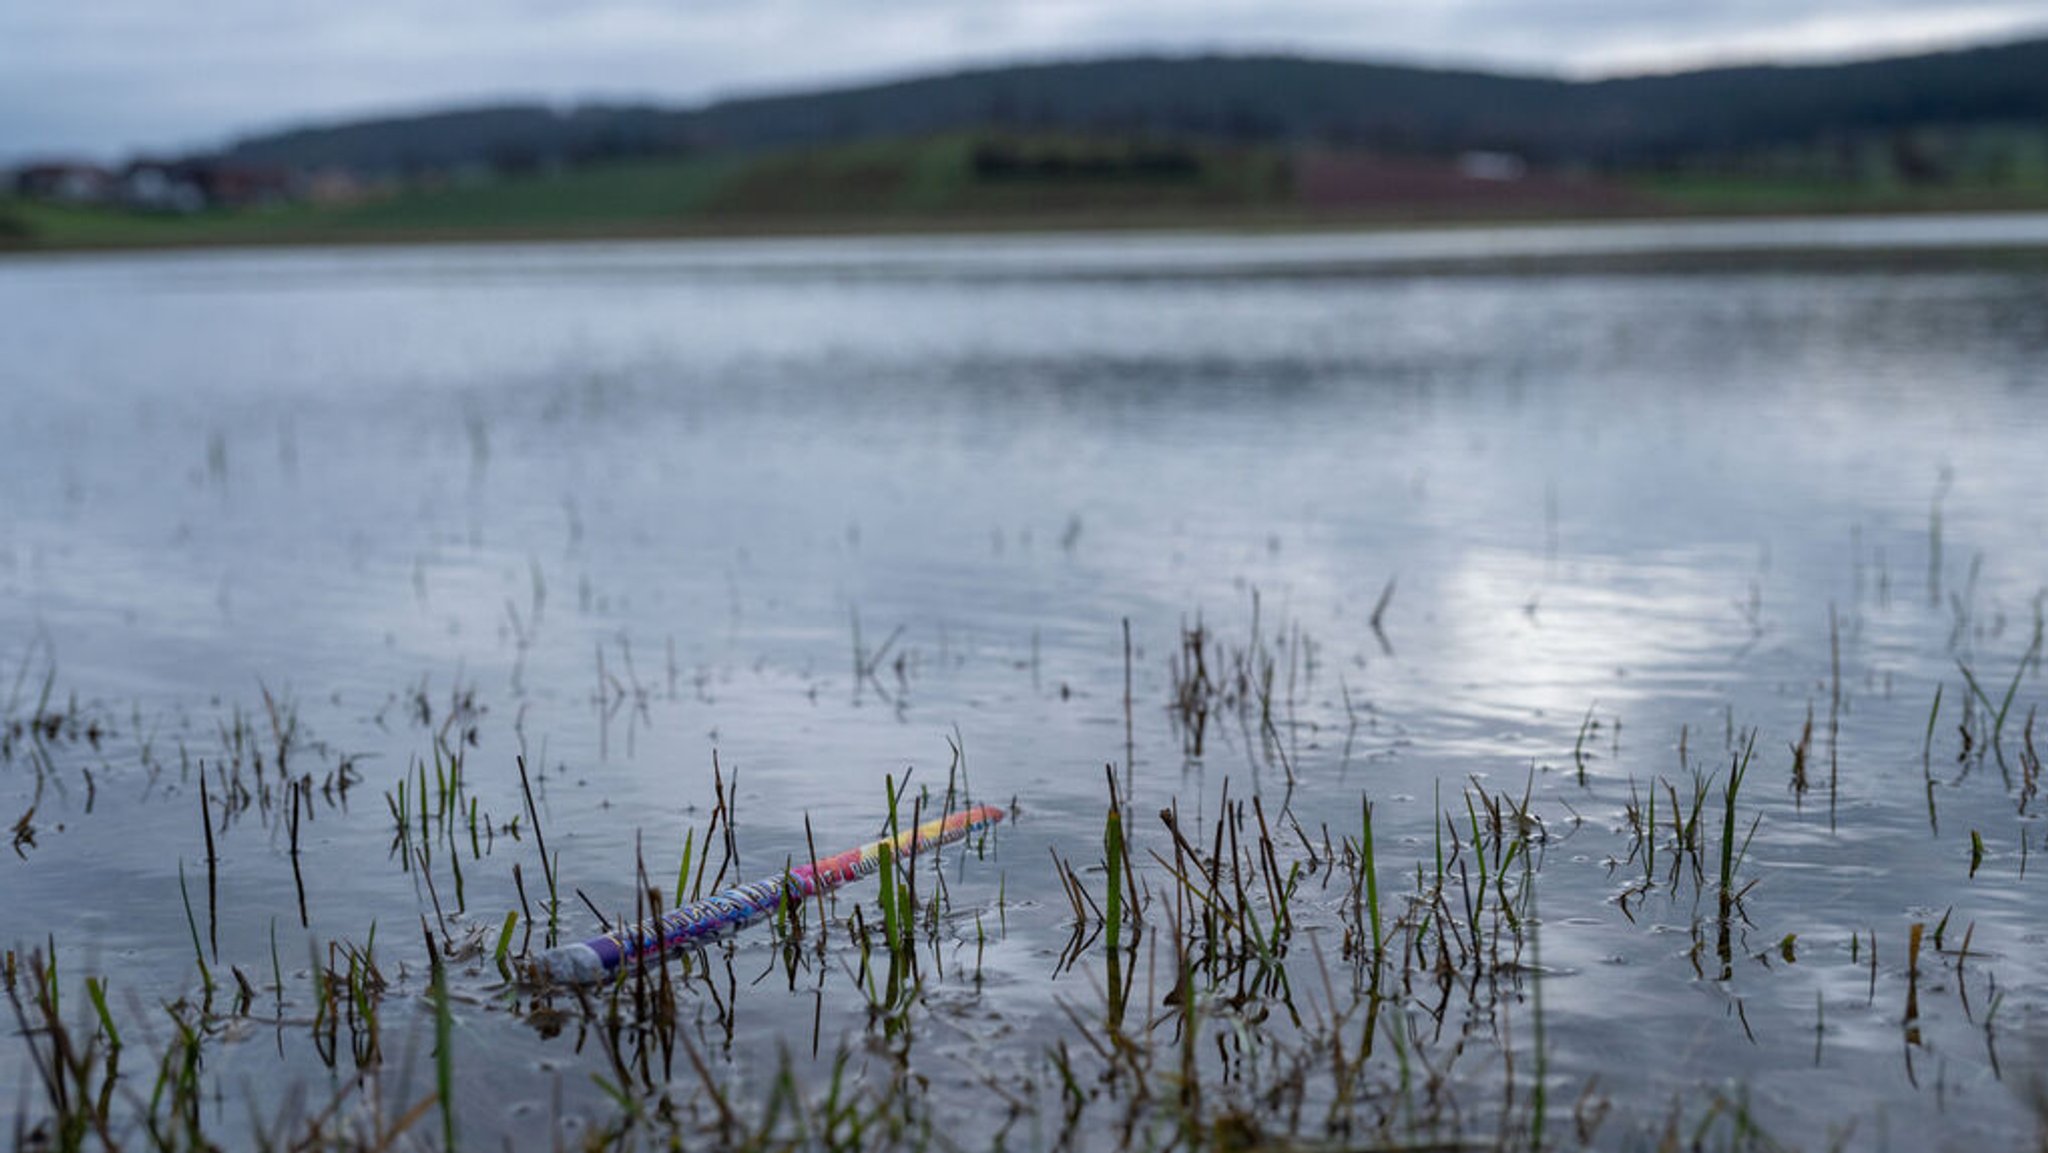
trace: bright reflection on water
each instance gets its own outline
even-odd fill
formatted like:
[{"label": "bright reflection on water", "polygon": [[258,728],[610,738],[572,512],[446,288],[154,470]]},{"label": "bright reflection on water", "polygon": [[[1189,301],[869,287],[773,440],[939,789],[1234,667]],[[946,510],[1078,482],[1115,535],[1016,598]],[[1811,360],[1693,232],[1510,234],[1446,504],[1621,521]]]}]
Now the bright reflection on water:
[{"label": "bright reflection on water", "polygon": [[[976,793],[1021,807],[991,858],[952,873],[955,905],[1002,922],[978,960],[967,916],[924,1043],[955,1064],[928,1071],[942,1116],[980,1108],[977,1076],[1038,1078],[1070,1005],[1097,1006],[1100,977],[1052,974],[1070,925],[1047,853],[1086,862],[1100,854],[1105,762],[1127,770],[1122,622],[1133,636],[1130,787],[1138,852],[1167,849],[1159,808],[1210,822],[1224,788],[1296,818],[1312,841],[1354,833],[1361,793],[1376,803],[1383,886],[1405,893],[1470,784],[1521,795],[1541,818],[1541,966],[1553,1117],[1611,1102],[1599,1143],[1625,1146],[1721,1092],[1784,1143],[1974,1147],[2034,1132],[2026,1099],[2048,987],[2037,908],[2042,841],[2019,779],[2021,733],[2042,695],[2035,639],[2048,558],[2039,455],[2048,427],[2048,272],[1998,249],[2044,242],[2040,217],[1248,238],[1212,236],[424,249],[60,259],[0,264],[0,688],[11,719],[73,700],[108,731],[0,763],[0,818],[33,810],[34,843],[5,863],[0,948],[55,942],[71,976],[100,971],[137,1017],[199,988],[177,882],[205,872],[191,761],[219,759],[239,717],[268,737],[264,694],[295,704],[316,775],[351,755],[364,780],[303,830],[310,931],[300,929],[285,824],[256,806],[221,826],[219,964],[268,975],[274,926],[290,985],[314,941],[367,936],[416,994],[433,896],[393,851],[385,792],[423,756],[458,691],[479,705],[469,785],[500,828],[522,811],[513,754],[539,765],[543,824],[566,880],[607,910],[629,907],[636,843],[658,881],[712,805],[711,756],[737,775],[742,870],[760,874],[803,852],[806,815],[824,852],[873,835],[887,773],[942,790],[956,734]],[[1643,894],[1626,813],[1659,781],[1722,772],[1752,729],[1743,902],[1724,961],[1711,928],[1715,886]],[[534,1033],[480,974],[462,976],[456,1075],[469,1133],[521,1132],[560,1085],[571,1117],[603,1120],[596,1047]],[[867,1017],[849,986],[775,978],[736,998],[736,1042],[695,1033],[746,1096],[763,1091],[777,1055],[860,1037]],[[1225,648],[1248,643],[1258,629],[1281,654],[1276,745],[1235,719],[1213,724],[1196,759],[1169,708],[1181,629],[1200,621]],[[256,1026],[218,1041],[210,1070],[235,1090],[339,1085],[299,1033]],[[525,829],[465,858],[467,924],[493,927],[541,872]],[[1497,1058],[1454,1067],[1475,1130],[1503,1096]],[[1306,902],[1304,949],[1338,950],[1341,879]],[[411,995],[393,1003],[386,1057],[425,1052],[431,1021]],[[1530,1055],[1528,976],[1512,985],[1509,1035],[1481,1028],[1472,1045]],[[16,1042],[0,1050],[0,1120],[10,1132],[30,1066]],[[2011,684],[2001,767],[1962,749],[1966,706],[1979,741]],[[1928,925],[1912,1026],[1904,1022],[1912,923]],[[763,929],[737,943],[744,983],[776,956]],[[1736,252],[1723,266],[1659,268],[1657,255]],[[1791,790],[1793,751],[1811,714],[1805,795]],[[857,680],[855,644],[885,657]]]}]

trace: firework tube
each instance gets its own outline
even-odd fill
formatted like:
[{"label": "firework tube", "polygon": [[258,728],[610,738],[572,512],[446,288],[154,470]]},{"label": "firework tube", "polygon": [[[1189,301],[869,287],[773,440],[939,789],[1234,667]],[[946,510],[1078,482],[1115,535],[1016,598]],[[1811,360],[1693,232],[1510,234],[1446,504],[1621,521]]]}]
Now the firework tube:
[{"label": "firework tube", "polygon": [[656,957],[770,916],[783,900],[799,901],[870,874],[878,869],[883,849],[891,846],[899,857],[949,844],[1001,821],[1005,814],[999,807],[978,804],[962,812],[927,822],[912,830],[794,868],[770,878],[740,885],[682,906],[665,914],[581,943],[562,946],[543,952],[534,965],[541,976],[560,982],[589,983],[603,980],[628,963]]}]

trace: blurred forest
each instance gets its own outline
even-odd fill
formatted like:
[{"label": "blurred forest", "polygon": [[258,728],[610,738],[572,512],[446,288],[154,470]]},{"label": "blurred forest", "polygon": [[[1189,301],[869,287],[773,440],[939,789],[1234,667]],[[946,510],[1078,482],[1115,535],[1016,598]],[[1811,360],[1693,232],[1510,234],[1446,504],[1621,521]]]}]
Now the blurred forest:
[{"label": "blurred forest", "polygon": [[1535,165],[1662,171],[1704,168],[1862,176],[1884,168],[1909,181],[2043,163],[2041,146],[2048,133],[2048,39],[1947,53],[1827,66],[1734,68],[1587,82],[1280,57],[1133,58],[991,69],[824,93],[729,101],[690,111],[646,107],[493,107],[295,130],[245,139],[227,151],[235,160],[291,167],[410,173],[481,165],[509,171],[624,157],[810,146],[980,130],[1222,142],[1311,144],[1410,156],[1454,157],[1474,150],[1512,153]]}]

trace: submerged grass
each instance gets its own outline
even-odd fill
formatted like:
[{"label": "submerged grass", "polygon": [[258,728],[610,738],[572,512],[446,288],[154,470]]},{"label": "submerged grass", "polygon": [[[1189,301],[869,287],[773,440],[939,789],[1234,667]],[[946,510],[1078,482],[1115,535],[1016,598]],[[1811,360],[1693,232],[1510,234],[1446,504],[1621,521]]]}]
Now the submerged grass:
[{"label": "submerged grass", "polygon": [[[1254,796],[1230,799],[1206,825],[1163,810],[1160,847],[1136,855],[1130,809],[1110,769],[1099,881],[1057,859],[1055,871],[1069,895],[1077,940],[1062,968],[1083,975],[1100,1011],[1067,1008],[1070,1026],[1027,1061],[1024,1082],[984,1081],[1006,1139],[1028,1145],[1216,1148],[1319,1142],[1541,1149],[1597,1141],[1608,1110],[1591,1088],[1557,1080],[1545,1012],[1536,880],[1550,835],[1531,787],[1514,794],[1471,783],[1437,821],[1440,842],[1413,866],[1413,885],[1386,908],[1374,803],[1360,795],[1356,835],[1339,840]],[[951,925],[983,925],[981,909],[957,910],[934,860],[888,854],[872,908],[821,899],[816,916],[837,918],[859,964],[845,967],[825,945],[797,947],[807,909],[794,905],[778,916],[773,967],[823,1001],[847,978],[869,1007],[867,1035],[815,1053],[808,1067],[830,1071],[811,1086],[786,1052],[760,1097],[724,1073],[743,987],[734,942],[697,951],[591,991],[507,988],[492,998],[545,1031],[568,1026],[597,1040],[607,1070],[597,1081],[614,1110],[594,1134],[609,1142],[715,1142],[732,1148],[945,1148],[946,1104],[926,1096],[929,1071],[916,1055],[946,1023],[931,997],[944,987]],[[67,1141],[107,1129],[108,1143],[214,1141],[219,1129],[195,1103],[212,1089],[204,1058],[227,1021],[247,1019],[251,1003],[180,1005],[149,1102],[114,1093],[124,1041],[100,978],[85,983],[96,1027],[62,1026],[54,970],[32,956],[16,1011],[52,1079],[36,1131]],[[418,1132],[438,1114],[440,1147],[454,1148],[465,1109],[454,1084],[458,957],[477,957],[502,974],[517,968],[517,910],[471,945],[424,920],[425,1024],[432,1034],[433,1091],[394,1108],[342,1097],[315,1116],[264,1121],[262,1131],[357,1148]],[[334,940],[313,958],[309,1023],[276,1022],[281,1034],[305,1032],[322,1061],[375,1084],[388,1076],[394,978],[379,958],[374,925],[364,946]],[[1740,811],[1753,734],[1722,780],[1717,885],[1723,933],[1747,889],[1739,877],[1757,818]],[[1641,837],[1669,837],[1674,863],[1701,855],[1700,780],[1689,819],[1660,828],[1653,787]],[[1340,981],[1307,928],[1333,913],[1344,932]],[[709,871],[691,831],[677,874],[679,893]],[[884,790],[891,813],[925,803],[890,776]],[[1315,895],[1335,879],[1346,898],[1325,907]],[[196,960],[207,970],[195,913],[188,918]],[[1698,870],[1673,866],[1660,881],[1674,887]],[[705,842],[731,820],[721,803]],[[1556,1103],[1578,1097],[1567,1118]]]},{"label": "submerged grass", "polygon": [[[1792,922],[1751,849],[1767,822],[1796,821],[1813,772],[1814,704],[1769,743],[1728,715],[1726,768],[1695,766],[1681,728],[1678,775],[1633,779],[1618,739],[1611,772],[1591,773],[1594,710],[1578,719],[1571,763],[1501,788],[1478,774],[1427,802],[1426,827],[1380,779],[1303,782],[1336,762],[1315,744],[1315,647],[1295,624],[1271,630],[1255,593],[1243,644],[1223,646],[1197,616],[1171,659],[1168,713],[1190,775],[1234,720],[1254,783],[1198,781],[1141,811],[1132,796],[1158,782],[1131,772],[1137,674],[1125,665],[1125,766],[1105,765],[1098,861],[1055,829],[1017,832],[1031,851],[1007,856],[993,834],[948,853],[883,851],[875,888],[781,903],[769,931],[711,942],[591,988],[556,988],[522,979],[533,956],[586,917],[559,897],[573,891],[599,925],[629,925],[740,878],[739,780],[713,755],[709,822],[682,830],[672,889],[664,896],[636,850],[631,877],[570,879],[543,829],[543,801],[557,777],[515,756],[518,817],[500,826],[470,790],[468,724],[419,722],[429,746],[390,781],[391,864],[418,888],[424,949],[309,937],[307,969],[285,972],[270,919],[272,997],[255,995],[230,855],[215,843],[253,813],[269,824],[308,925],[299,825],[317,811],[306,736],[279,697],[229,726],[196,771],[203,832],[186,840],[208,860],[206,934],[180,858],[177,873],[200,989],[145,1009],[139,983],[80,973],[84,997],[64,1013],[54,943],[7,958],[6,977],[34,1094],[16,1145],[199,1146],[237,1141],[216,1108],[237,1037],[272,1031],[279,1053],[310,1054],[338,1089],[309,1114],[288,1094],[255,1114],[256,1145],[361,1148],[489,1142],[490,1108],[461,1094],[455,1072],[506,1059],[460,1039],[512,1021],[564,1042],[605,1105],[576,1104],[592,1142],[746,1148],[1143,1148],[1356,1147],[1541,1149],[1631,1143],[1654,1148],[1773,1147],[1746,1088],[1675,1086],[1668,1124],[1647,1126],[1640,1087],[1620,1112],[1559,1022],[1545,959],[1578,951],[1569,886],[1540,885],[1559,839],[1600,836],[1598,806],[1613,805],[1612,903],[1626,921],[1691,934],[1686,960],[1746,1036],[1754,983],[1828,964],[1818,929]],[[1908,1066],[1945,1016],[1935,989],[1957,988],[1994,1061],[2000,989],[1966,909],[1955,923],[1911,923],[1903,976],[1877,964],[1878,932],[1849,934],[1853,980],[1903,991]],[[1963,768],[1994,753],[2014,717],[2022,816],[2038,775],[2033,708],[2019,708],[2039,639],[1995,698],[1964,663]],[[1052,964],[1051,1013],[1020,1027],[1005,989],[1037,942],[1011,928],[1010,872],[1031,892],[1059,894],[1041,914],[1069,936]],[[883,834],[971,803],[958,732],[944,788],[885,774]],[[1781,808],[1753,787],[1758,747],[1790,751],[1791,791]],[[1995,876],[2007,859],[1998,827],[1969,828],[1969,878]],[[1831,715],[1849,717],[1846,630],[1829,616]],[[1931,827],[1940,686],[1922,729],[1915,714],[1903,740],[1920,735]],[[754,1030],[791,1019],[792,1003],[811,1006],[810,1045],[783,1029],[772,1060]],[[527,837],[540,857],[546,904],[535,910],[523,889]],[[420,1036],[431,1036],[431,1092],[406,1083]],[[1815,1062],[1844,1010],[1815,999]],[[30,747],[70,728],[87,708],[23,730]],[[784,870],[818,854],[807,815],[802,844],[779,849]],[[972,1039],[986,1028],[1017,1029],[1010,1053]],[[1345,739],[1345,769],[1358,710],[1340,681]],[[510,862],[488,852],[499,832],[522,843]],[[872,679],[876,657],[855,640],[857,673]],[[960,1128],[969,1105],[986,1114],[981,1129]]]}]

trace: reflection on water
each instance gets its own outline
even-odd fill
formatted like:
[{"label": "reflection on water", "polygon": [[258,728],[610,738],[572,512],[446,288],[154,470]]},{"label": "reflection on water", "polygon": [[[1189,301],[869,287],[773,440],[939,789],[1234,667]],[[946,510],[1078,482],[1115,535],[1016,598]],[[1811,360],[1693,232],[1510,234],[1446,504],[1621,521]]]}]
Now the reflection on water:
[{"label": "reflection on water", "polygon": [[[2039,1060],[2021,1044],[2048,994],[2026,862],[2042,849],[2021,752],[2040,696],[2038,634],[2048,534],[2032,461],[2047,423],[2048,276],[2023,261],[1911,271],[1912,253],[2044,244],[2041,218],[1516,229],[1364,236],[808,241],[152,256],[0,264],[6,422],[0,429],[0,672],[9,719],[35,714],[45,681],[108,731],[0,764],[0,818],[31,809],[36,837],[8,866],[0,946],[57,945],[148,1003],[196,988],[176,869],[204,870],[191,768],[302,722],[319,791],[346,759],[360,781],[301,830],[309,929],[300,930],[290,831],[260,803],[222,806],[220,958],[267,971],[273,925],[291,966],[316,942],[412,923],[434,899],[391,840],[385,795],[456,723],[491,844],[467,858],[469,915],[493,925],[537,874],[512,757],[529,755],[551,850],[596,904],[627,906],[636,852],[669,863],[711,807],[711,755],[735,776],[742,862],[751,870],[803,851],[808,816],[824,851],[870,834],[889,773],[942,789],[959,741],[976,792],[1021,805],[994,862],[954,873],[957,899],[1003,917],[970,986],[938,986],[960,1060],[1025,1073],[1090,989],[1053,971],[1069,911],[1046,860],[1099,854],[1106,762],[1124,771],[1140,850],[1169,850],[1151,814],[1171,804],[1211,822],[1225,788],[1300,821],[1307,846],[1375,801],[1386,884],[1409,885],[1469,785],[1530,797],[1542,825],[1541,942],[1549,1075],[1565,1093],[1593,1085],[1623,1116],[1599,1141],[1657,1130],[1674,1102],[1739,1091],[1766,1133],[1795,1145],[2029,1134]],[[1647,795],[1713,773],[1708,812],[1751,730],[1742,910],[1725,941],[1699,931],[1715,882],[1635,893]],[[1216,723],[1193,761],[1173,703],[1176,652],[1198,620],[1219,648],[1275,653],[1276,717]],[[568,1038],[542,1042],[477,990],[462,1077],[567,1087],[572,1114],[605,1113]],[[758,1082],[782,1045],[861,1033],[864,1006],[758,987],[726,1067]],[[1593,257],[1746,252],[1731,269],[1611,268]],[[1334,887],[1300,914],[1330,950],[1344,918]],[[222,1050],[223,1077],[275,1077],[261,1045]],[[1774,259],[1790,249],[1890,253],[1885,262]],[[1912,972],[1908,926],[1945,927]],[[0,1085],[30,1076],[19,1050],[0,1050]],[[1127,731],[1123,623],[1133,639]],[[942,1079],[958,1111],[978,1089]],[[1493,258],[1546,261],[1502,277]],[[483,1108],[479,1130],[520,1123]]]}]

